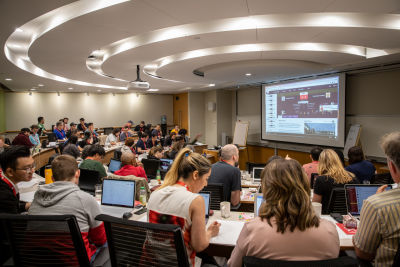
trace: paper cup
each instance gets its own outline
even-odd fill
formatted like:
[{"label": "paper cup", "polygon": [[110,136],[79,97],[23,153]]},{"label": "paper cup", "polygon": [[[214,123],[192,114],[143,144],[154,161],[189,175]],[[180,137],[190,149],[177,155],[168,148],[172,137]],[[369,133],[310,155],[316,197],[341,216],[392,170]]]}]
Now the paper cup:
[{"label": "paper cup", "polygon": [[321,217],[322,208],[322,204],[317,202],[312,202],[312,205],[315,212],[318,217]]}]

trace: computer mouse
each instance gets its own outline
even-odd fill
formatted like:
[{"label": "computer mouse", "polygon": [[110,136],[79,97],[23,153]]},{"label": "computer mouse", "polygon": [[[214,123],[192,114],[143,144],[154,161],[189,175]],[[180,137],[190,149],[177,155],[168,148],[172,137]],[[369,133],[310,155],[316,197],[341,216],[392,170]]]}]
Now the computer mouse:
[{"label": "computer mouse", "polygon": [[128,218],[132,217],[132,213],[130,212],[125,212],[122,217],[124,219],[130,219]]}]

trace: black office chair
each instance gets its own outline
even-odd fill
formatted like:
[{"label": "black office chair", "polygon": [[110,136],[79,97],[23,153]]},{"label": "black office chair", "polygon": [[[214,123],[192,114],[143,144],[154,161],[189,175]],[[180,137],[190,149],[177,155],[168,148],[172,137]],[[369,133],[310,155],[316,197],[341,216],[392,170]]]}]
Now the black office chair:
[{"label": "black office chair", "polygon": [[220,202],[225,201],[224,196],[224,191],[223,184],[221,183],[209,183],[208,185],[204,187],[201,191],[207,192],[211,192],[210,199],[210,208],[213,210],[220,210]]},{"label": "black office chair", "polygon": [[12,250],[14,265],[22,267],[27,266],[90,266],[89,260],[86,250],[76,218],[72,215],[26,215],[0,214],[0,221],[1,231],[7,234]]},{"label": "black office chair", "polygon": [[373,184],[393,184],[394,182],[392,178],[390,173],[383,173],[379,174],[374,174],[372,178],[371,179],[370,183]]},{"label": "black office chair", "polygon": [[122,152],[119,148],[118,150],[114,150],[114,154],[113,158],[120,161],[122,154]]},{"label": "black office chair", "polygon": [[8,145],[12,145],[10,139],[9,138],[5,138],[4,143]]},{"label": "black office chair", "polygon": [[113,132],[114,128],[112,127],[105,127],[107,128],[103,128],[104,132],[104,135],[108,135]]},{"label": "black office chair", "polygon": [[47,134],[48,138],[48,141],[51,142],[56,142],[57,140],[56,134],[54,133],[49,133]]},{"label": "black office chair", "polygon": [[338,266],[343,267],[357,267],[358,263],[356,259],[348,256],[325,260],[305,261],[290,261],[278,260],[262,259],[254,257],[245,256],[243,259],[243,266],[246,267],[293,267],[291,266],[300,267],[334,267]]},{"label": "black office chair", "polygon": [[95,219],[104,222],[107,237],[111,263],[113,267],[122,266],[170,266],[189,267],[189,263],[181,229],[179,226],[167,224],[156,224],[122,219],[102,214]]},{"label": "black office chair", "polygon": [[327,209],[326,210],[323,214],[337,213],[342,214],[342,215],[347,214],[347,210],[346,201],[345,191],[344,187],[336,187],[332,189]]},{"label": "black office chair", "polygon": [[101,178],[98,171],[85,169],[80,169],[79,185],[80,189],[93,195],[95,194],[95,185],[97,184],[101,184],[102,182]]},{"label": "black office chair", "polygon": [[400,243],[399,241],[398,248],[398,249],[395,255],[394,260],[392,266],[392,267],[396,267],[400,266]]},{"label": "black office chair", "polygon": [[152,179],[156,178],[157,172],[160,168],[161,163],[160,160],[152,159],[142,159],[142,163],[147,177],[150,179]]}]

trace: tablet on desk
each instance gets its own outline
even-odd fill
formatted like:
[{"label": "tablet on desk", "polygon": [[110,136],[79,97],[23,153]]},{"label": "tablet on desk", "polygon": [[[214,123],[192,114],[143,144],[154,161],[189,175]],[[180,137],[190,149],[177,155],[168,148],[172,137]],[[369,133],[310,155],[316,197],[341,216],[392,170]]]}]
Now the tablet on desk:
[{"label": "tablet on desk", "polygon": [[205,217],[208,218],[210,214],[210,204],[211,196],[211,192],[207,192],[203,191],[200,193],[199,193],[203,198],[205,202]]},{"label": "tablet on desk", "polygon": [[263,202],[264,201],[263,196],[261,193],[257,193],[255,196],[254,205],[254,217],[255,219],[258,215],[260,207]]}]

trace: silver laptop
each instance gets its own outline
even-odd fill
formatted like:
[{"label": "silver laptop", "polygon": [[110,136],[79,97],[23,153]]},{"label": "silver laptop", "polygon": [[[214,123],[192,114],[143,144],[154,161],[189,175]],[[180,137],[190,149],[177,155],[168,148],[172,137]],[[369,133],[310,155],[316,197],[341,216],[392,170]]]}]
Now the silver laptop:
[{"label": "silver laptop", "polygon": [[255,183],[261,183],[261,173],[264,168],[262,167],[254,167],[252,171],[252,176],[254,184]]},{"label": "silver laptop", "polygon": [[130,212],[134,209],[135,199],[135,181],[128,180],[124,180],[104,179],[102,187],[101,210],[105,214],[117,217],[121,217],[126,212]]},{"label": "silver laptop", "polygon": [[254,200],[254,217],[255,219],[258,215],[261,204],[264,202],[263,195],[261,193],[257,193],[256,195],[255,193]]}]

